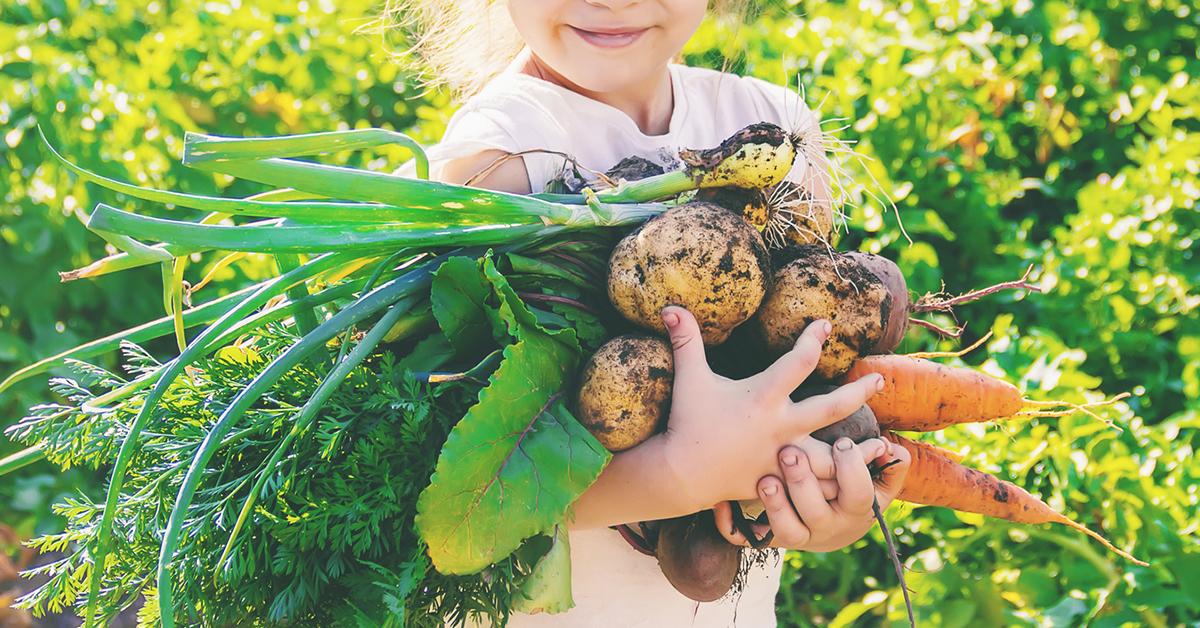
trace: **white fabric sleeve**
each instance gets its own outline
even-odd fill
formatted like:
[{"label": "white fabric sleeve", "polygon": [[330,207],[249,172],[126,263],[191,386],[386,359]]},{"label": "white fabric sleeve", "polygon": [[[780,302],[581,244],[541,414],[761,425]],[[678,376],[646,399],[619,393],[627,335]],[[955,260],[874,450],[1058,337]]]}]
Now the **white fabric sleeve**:
[{"label": "white fabric sleeve", "polygon": [[[441,170],[448,161],[478,154],[488,150],[499,150],[510,153],[514,153],[520,150],[514,138],[485,111],[464,108],[459,110],[451,117],[440,141],[436,144],[425,148],[430,167],[430,179],[442,180]],[[414,161],[409,161],[396,170],[395,174],[412,177],[416,175]]]},{"label": "white fabric sleeve", "polygon": [[[511,131],[519,122],[503,110],[490,108],[475,108],[467,106],[459,110],[452,116],[440,141],[426,150],[430,165],[430,179],[441,180],[441,170],[448,161],[478,154],[488,150],[498,150],[508,153],[516,153],[542,146],[528,146],[517,139]],[[540,192],[548,180],[557,174],[562,160],[551,155],[535,153],[521,156],[525,166],[531,191]],[[409,162],[401,166],[395,173],[405,176],[415,176],[415,163]]]}]

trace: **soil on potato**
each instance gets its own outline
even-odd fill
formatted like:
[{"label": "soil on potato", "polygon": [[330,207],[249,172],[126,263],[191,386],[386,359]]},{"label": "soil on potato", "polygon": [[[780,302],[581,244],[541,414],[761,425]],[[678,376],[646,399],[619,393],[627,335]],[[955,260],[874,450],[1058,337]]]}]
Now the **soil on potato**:
[{"label": "soil on potato", "polygon": [[846,372],[857,358],[871,353],[884,331],[892,311],[892,299],[885,285],[871,272],[857,263],[820,245],[790,247],[772,252],[772,263],[775,268],[773,288],[757,314],[757,326],[774,357],[787,352],[810,322],[824,318],[833,324],[833,332],[825,345],[817,370],[818,376],[831,380]]}]

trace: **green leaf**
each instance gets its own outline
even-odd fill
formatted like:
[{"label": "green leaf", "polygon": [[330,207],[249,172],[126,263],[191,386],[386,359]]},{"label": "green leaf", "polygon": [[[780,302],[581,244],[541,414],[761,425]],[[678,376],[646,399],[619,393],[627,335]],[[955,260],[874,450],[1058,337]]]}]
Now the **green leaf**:
[{"label": "green leaf", "polygon": [[569,537],[565,525],[561,524],[555,526],[549,550],[534,566],[533,570],[521,584],[518,594],[513,597],[513,609],[528,614],[565,612],[575,605],[571,593],[571,568]]},{"label": "green leaf", "polygon": [[420,494],[416,524],[436,568],[444,574],[463,574],[477,571],[513,552],[525,538],[547,530],[564,519],[568,506],[593,482],[611,456],[567,410],[560,391],[578,361],[578,352],[531,327],[520,331],[523,339],[505,349],[503,362],[475,404],[450,433],[429,486]]},{"label": "green leaf", "polygon": [[491,323],[486,313],[488,306],[486,302],[493,292],[488,282],[481,274],[479,261],[459,256],[448,259],[435,272],[431,290],[432,311],[446,337],[457,352],[463,354],[475,354],[492,343]]},{"label": "green leaf", "polygon": [[551,310],[567,319],[574,329],[580,341],[591,351],[597,350],[607,338],[608,333],[598,317],[590,313],[571,306],[558,304],[551,304]]},{"label": "green leaf", "polygon": [[574,329],[549,330],[541,326],[537,321],[535,316],[519,297],[508,281],[497,269],[490,254],[481,259],[481,264],[484,274],[491,283],[500,303],[499,308],[493,311],[498,320],[504,324],[512,336],[519,339],[525,330],[535,330],[565,344],[578,355],[579,345]]},{"label": "green leaf", "polygon": [[397,361],[397,372],[413,371],[414,372],[435,370],[448,362],[453,358],[454,352],[448,341],[442,333],[434,333],[429,336],[417,342],[411,351]]},{"label": "green leaf", "polygon": [[[449,434],[430,484],[420,496],[416,523],[436,568],[443,573],[472,573],[513,552],[524,539],[547,530],[564,518],[568,505],[589,486],[609,459],[609,454],[566,409],[561,392],[577,366],[581,351],[573,330],[548,331],[540,326],[488,254],[479,260],[474,272],[481,272],[492,293],[485,303],[497,304],[484,310],[492,321],[494,334],[500,341],[504,331],[517,342],[504,349],[502,362],[475,404]],[[455,276],[466,285],[473,285],[466,265],[456,261],[445,277]],[[468,302],[481,303],[477,289],[472,287]]]}]

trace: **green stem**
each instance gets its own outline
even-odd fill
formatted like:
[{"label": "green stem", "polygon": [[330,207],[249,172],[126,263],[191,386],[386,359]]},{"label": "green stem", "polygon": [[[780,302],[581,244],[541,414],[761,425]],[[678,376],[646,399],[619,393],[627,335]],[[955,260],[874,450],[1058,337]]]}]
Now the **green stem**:
[{"label": "green stem", "polygon": [[134,260],[146,263],[165,262],[170,262],[174,257],[160,247],[146,245],[124,235],[113,233],[101,233],[100,236],[107,242]]},{"label": "green stem", "polygon": [[[74,164],[58,153],[43,135],[42,139],[51,156],[61,165],[85,180],[138,199],[201,210],[248,216],[363,222],[404,221],[427,221],[459,223],[472,216],[479,222],[479,218],[551,216],[564,211],[553,204],[514,195],[486,194],[472,188],[342,168],[332,173],[319,169],[315,172],[308,171],[307,166],[320,166],[303,162],[289,162],[301,164],[299,180],[305,184],[284,192],[279,190],[246,198],[223,198],[147,188],[109,178]],[[386,198],[375,198],[368,194],[355,192],[336,194],[342,188],[314,183],[326,177],[338,181],[346,177],[343,171],[368,175],[367,182],[374,181],[374,176],[395,177],[403,189],[416,188],[409,196],[393,194]],[[257,169],[256,162],[206,162],[202,169],[255,180],[241,173]],[[117,247],[138,255],[154,255],[145,246],[118,236],[109,241]],[[279,200],[301,198],[313,195],[347,198],[360,202]],[[304,174],[318,179],[304,180]]]},{"label": "green stem", "polygon": [[0,459],[0,476],[6,475],[45,458],[45,443],[39,443]]},{"label": "green stem", "polygon": [[437,227],[430,225],[415,226],[408,224],[304,224],[286,223],[270,227],[248,226],[215,226],[143,216],[123,211],[101,203],[97,205],[89,220],[88,228],[94,231],[115,232],[170,244],[235,251],[278,253],[322,253],[332,251],[371,251],[392,250],[398,247],[480,245],[492,245],[554,233],[563,228],[538,224],[513,225],[499,224],[472,226]]},{"label": "green stem", "polygon": [[[384,271],[393,266],[399,258],[407,254],[411,256],[411,252],[405,249],[401,249],[379,263],[367,280],[363,287],[363,291],[369,291],[373,289]],[[340,348],[334,363],[341,362],[345,356],[346,350],[350,343],[352,328],[348,328],[343,335]]]},{"label": "green stem", "polygon": [[389,309],[354,348],[325,378],[295,417],[292,428],[274,450],[244,502],[213,574],[214,581],[218,578],[221,567],[228,557],[244,524],[255,504],[265,482],[273,474],[275,466],[290,447],[291,443],[310,426],[320,409],[354,368],[358,367],[383,340],[398,321],[415,303],[416,299],[409,298],[398,302]]},{"label": "green stem", "polygon": [[422,179],[429,179],[429,162],[423,147],[408,135],[385,129],[372,128],[257,138],[236,138],[213,136],[190,132],[185,134],[184,164],[190,166],[209,161],[223,161],[291,157],[331,153],[347,150],[357,150],[395,144],[408,149],[414,156],[417,176]]},{"label": "green stem", "polygon": [[357,169],[286,159],[273,158],[255,161],[205,162],[192,164],[202,170],[216,172],[278,187],[288,187],[331,198],[377,203],[397,207],[437,210],[452,209],[460,213],[555,218],[565,218],[571,213],[568,208],[532,197],[461,186]]},{"label": "green stem", "polygon": [[160,619],[164,628],[173,628],[175,615],[173,585],[168,565],[172,562],[179,543],[184,521],[205,467],[226,434],[248,409],[282,377],[303,359],[343,330],[427,286],[431,278],[430,269],[444,258],[438,256],[370,292],[323,323],[276,358],[235,397],[206,435],[192,460],[178,493],[162,540],[156,577],[158,589]]},{"label": "green stem", "polygon": [[104,575],[107,555],[110,550],[113,522],[126,471],[139,444],[138,439],[159,401],[184,367],[202,355],[212,340],[260,307],[273,297],[296,283],[303,282],[314,275],[344,262],[346,257],[335,254],[329,254],[274,279],[260,284],[254,292],[224,314],[207,328],[175,359],[163,367],[162,374],[144,401],[121,444],[112,472],[106,496],[105,507],[97,532],[93,555],[93,567],[90,580],[88,602],[85,615],[85,627],[90,628],[95,624],[101,582]]},{"label": "green stem", "polygon": [[[167,314],[172,317],[175,335],[179,352],[183,351],[187,344],[185,329],[182,318],[183,302],[183,292],[184,274],[188,261],[188,257],[177,257],[170,263],[169,284],[169,308]],[[164,270],[168,269],[168,264],[163,263]]]},{"label": "green stem", "polygon": [[[318,326],[315,312],[310,308],[298,310],[295,315],[295,322],[300,336],[306,335]],[[279,274],[283,274],[300,267],[301,263],[299,255],[286,253],[282,253],[274,256]],[[294,302],[298,302],[309,296],[309,292],[305,284],[299,283],[286,290],[287,297]]]},{"label": "green stem", "polygon": [[[699,177],[691,177],[683,170],[676,170],[634,181],[624,181],[617,187],[594,192],[597,200],[607,203],[644,203],[672,197],[687,191],[699,189]],[[531,196],[539,199],[564,204],[581,204],[586,202],[586,193],[578,194],[535,194]]]}]

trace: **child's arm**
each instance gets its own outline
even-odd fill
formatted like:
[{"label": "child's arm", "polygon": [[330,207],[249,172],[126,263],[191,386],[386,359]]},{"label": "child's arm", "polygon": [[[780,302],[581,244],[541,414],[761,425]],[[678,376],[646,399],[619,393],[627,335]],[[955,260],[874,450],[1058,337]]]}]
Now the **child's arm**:
[{"label": "child's arm", "polygon": [[[816,321],[798,338],[795,348],[762,373],[743,380],[733,380],[714,374],[708,366],[698,324],[684,308],[672,307],[663,311],[673,347],[676,374],[667,431],[629,450],[616,454],[594,484],[574,503],[572,528],[591,528],[674,517],[696,512],[727,500],[752,498],[759,478],[778,470],[777,452],[789,444],[803,441],[811,432],[840,420],[862,405],[882,384],[882,378],[867,376],[827,394],[792,403],[789,394],[812,373],[831,328],[827,321]],[[529,183],[522,159],[510,159],[471,185],[514,192],[528,192]],[[446,162],[437,179],[462,184],[504,154],[500,151],[488,151],[476,156]]]},{"label": "child's arm", "polygon": [[840,420],[862,405],[881,386],[881,380],[859,381],[795,404],[788,396],[813,371],[830,328],[826,321],[813,322],[797,341],[795,348],[762,373],[743,380],[733,380],[714,374],[709,368],[695,318],[681,307],[665,308],[663,318],[669,330],[674,351],[675,379],[667,431],[628,451],[616,454],[594,485],[574,503],[574,528],[585,528],[679,516],[708,508],[725,501],[754,497],[757,480],[778,470],[777,451],[793,443],[803,441],[811,432]]},{"label": "child's arm", "polygon": [[[518,194],[529,194],[531,190],[526,167],[522,158],[512,157],[497,166],[485,175],[470,183],[474,186]],[[440,167],[440,171],[434,173],[437,179],[448,183],[463,184],[501,158],[508,154],[500,150],[486,150],[476,155],[450,160]]]}]

